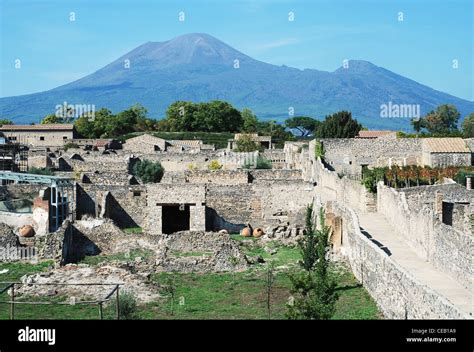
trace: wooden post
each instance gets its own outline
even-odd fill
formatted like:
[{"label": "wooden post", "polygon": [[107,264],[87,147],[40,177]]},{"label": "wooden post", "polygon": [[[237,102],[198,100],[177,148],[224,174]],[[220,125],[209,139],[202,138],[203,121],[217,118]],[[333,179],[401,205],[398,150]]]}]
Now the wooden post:
[{"label": "wooden post", "polygon": [[119,285],[117,285],[116,290],[116,319],[119,320],[120,320],[120,307],[119,302],[120,304],[119,299]]},{"label": "wooden post", "polygon": [[12,284],[11,291],[11,297],[10,314],[10,319],[13,320],[14,320],[14,309],[15,291],[15,284]]},{"label": "wooden post", "polygon": [[102,302],[99,302],[99,314],[100,320],[103,320],[103,309]]}]

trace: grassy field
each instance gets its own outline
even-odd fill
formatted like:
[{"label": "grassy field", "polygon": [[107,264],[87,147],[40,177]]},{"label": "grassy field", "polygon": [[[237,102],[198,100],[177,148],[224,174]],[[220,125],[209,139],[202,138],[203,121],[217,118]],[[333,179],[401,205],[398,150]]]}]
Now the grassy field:
[{"label": "grassy field", "polygon": [[[232,273],[154,273],[151,278],[158,283],[170,285],[175,288],[174,299],[168,293],[162,292],[163,298],[159,301],[139,306],[138,318],[143,319],[267,319],[265,275],[268,263],[273,261],[276,268],[276,279],[273,286],[270,315],[272,319],[284,319],[291,286],[287,273],[297,267],[300,252],[295,248],[283,247],[271,242],[268,246],[277,248],[277,254],[271,255],[250,240],[243,247],[247,255],[253,256],[260,255],[266,260],[265,264],[253,266],[248,271]],[[337,265],[332,270],[338,282],[339,299],[334,319],[380,319],[381,315],[378,310],[375,303],[364,289],[345,266]],[[98,319],[98,306],[65,305],[59,306],[31,306],[19,305],[16,309],[16,319]],[[49,270],[50,262],[35,264],[0,264],[0,270],[9,269],[8,273],[0,274],[0,281],[16,281],[24,274]],[[82,262],[94,265],[101,261],[124,259],[122,255],[118,254],[113,256],[89,257]],[[113,305],[104,307],[104,319],[113,319],[115,315]],[[0,304],[0,319],[9,319],[9,305]],[[141,252],[132,252],[128,258],[147,255]],[[0,300],[8,300],[8,296],[2,293]],[[241,241],[246,239],[234,235],[233,239]],[[176,256],[185,256],[190,254],[175,253]]]}]

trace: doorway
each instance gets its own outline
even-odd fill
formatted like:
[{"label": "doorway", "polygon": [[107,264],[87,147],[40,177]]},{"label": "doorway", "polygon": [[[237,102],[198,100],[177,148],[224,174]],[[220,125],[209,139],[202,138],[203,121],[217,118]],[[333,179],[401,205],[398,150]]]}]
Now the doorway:
[{"label": "doorway", "polygon": [[180,231],[185,231],[190,229],[190,209],[189,205],[167,205],[162,207],[162,233],[169,234]]}]

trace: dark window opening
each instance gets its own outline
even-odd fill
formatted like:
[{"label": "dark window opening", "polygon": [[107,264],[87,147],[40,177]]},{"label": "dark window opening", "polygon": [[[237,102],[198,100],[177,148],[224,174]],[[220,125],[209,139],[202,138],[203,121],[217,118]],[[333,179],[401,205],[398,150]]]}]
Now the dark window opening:
[{"label": "dark window opening", "polygon": [[133,195],[134,197],[138,197],[141,196],[141,191],[133,191]]},{"label": "dark window opening", "polygon": [[45,139],[45,137],[44,136],[40,136],[39,140],[40,138],[40,141],[44,141]]},{"label": "dark window opening", "polygon": [[185,205],[180,207],[180,205],[174,205],[170,206],[162,206],[162,232],[166,234],[174,233],[175,232],[189,230],[190,228],[190,212],[189,205]]}]

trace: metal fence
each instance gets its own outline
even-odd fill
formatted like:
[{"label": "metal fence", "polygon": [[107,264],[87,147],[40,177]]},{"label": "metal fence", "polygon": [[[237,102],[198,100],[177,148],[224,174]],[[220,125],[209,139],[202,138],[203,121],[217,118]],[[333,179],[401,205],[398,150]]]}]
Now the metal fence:
[{"label": "metal fence", "polygon": [[103,318],[103,304],[111,300],[115,294],[116,306],[116,319],[120,320],[120,286],[123,284],[105,283],[32,283],[10,282],[0,282],[0,285],[6,285],[0,292],[1,295],[9,290],[10,300],[6,301],[0,301],[0,304],[10,304],[10,320],[14,320],[15,316],[15,305],[71,305],[71,303],[65,302],[43,302],[21,301],[15,299],[16,288],[20,285],[58,286],[114,286],[103,299],[75,302],[72,304],[93,305],[97,304],[98,308],[98,316],[101,321]]}]

